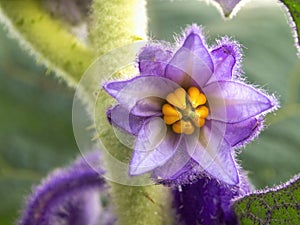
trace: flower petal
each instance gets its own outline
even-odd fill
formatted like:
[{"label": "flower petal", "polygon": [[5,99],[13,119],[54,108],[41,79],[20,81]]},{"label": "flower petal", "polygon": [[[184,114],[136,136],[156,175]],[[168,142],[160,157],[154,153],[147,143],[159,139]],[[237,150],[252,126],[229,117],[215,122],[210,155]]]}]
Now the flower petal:
[{"label": "flower petal", "polygon": [[192,29],[187,36],[184,42],[182,47],[177,51],[169,63],[166,68],[166,77],[185,87],[191,85],[191,80],[194,80],[198,86],[203,86],[208,81],[212,74],[213,70],[213,63],[210,55],[206,47],[203,42],[199,29]]},{"label": "flower petal", "polygon": [[232,81],[221,81],[219,82],[214,82],[210,84],[203,88],[203,90],[207,97],[211,113],[208,118],[209,119],[219,120],[224,122],[231,123],[241,122],[242,121],[258,115],[267,113],[277,108],[278,105],[275,99],[263,93],[249,85],[243,83]]},{"label": "flower petal", "polygon": [[[232,157],[231,154],[230,146],[220,133],[213,123],[210,129],[207,125],[201,130],[199,134],[197,146],[194,148],[189,148],[188,151],[190,155],[193,159],[199,163],[199,164],[208,174],[217,179],[228,184],[233,185],[238,184],[239,180],[237,169]],[[193,139],[195,137],[189,136]]]},{"label": "flower petal", "polygon": [[164,102],[164,100],[160,98],[154,97],[148,97],[138,101],[134,107],[132,108],[131,113],[132,114],[136,116],[148,117],[151,116],[158,116],[162,115],[162,106]]},{"label": "flower petal", "polygon": [[162,77],[150,76],[139,76],[130,80],[118,82],[110,82],[105,85],[104,89],[116,99],[122,106],[127,108],[130,112],[139,100],[149,97],[156,97],[160,98],[165,99],[168,94],[172,92],[177,88],[179,88],[178,84],[168,79]]},{"label": "flower petal", "polygon": [[175,154],[163,165],[157,168],[153,171],[153,174],[156,179],[158,178],[164,180],[174,180],[179,176],[191,169],[190,166],[186,166],[189,161],[190,161],[191,157],[188,153],[187,149],[192,145],[194,144],[192,143],[188,143],[186,137],[186,135],[183,135],[180,140],[177,147]]},{"label": "flower petal", "polygon": [[211,54],[214,65],[214,73],[212,77],[208,83],[210,83],[214,81],[230,80],[235,76],[239,75],[241,55],[240,47],[238,43],[233,41],[231,41],[227,38],[223,38],[218,46],[211,51]]},{"label": "flower petal", "polygon": [[131,160],[130,167],[130,175],[139,175],[152,170],[162,165],[172,157],[176,150],[179,140],[177,136],[172,132],[167,132],[166,127],[161,118],[155,118],[146,122],[139,133],[133,155]]},{"label": "flower petal", "polygon": [[125,87],[132,82],[132,80],[136,79],[136,76],[135,78],[128,80],[116,81],[108,82],[103,85],[104,90],[110,95],[114,98],[116,98],[116,97],[121,90]]},{"label": "flower petal", "polygon": [[139,65],[140,75],[164,76],[165,68],[169,60],[170,60],[172,56],[172,52],[169,50],[162,47],[163,46],[155,45],[151,44],[143,48],[141,52],[138,57],[138,61]]},{"label": "flower petal", "polygon": [[214,121],[214,123],[218,126],[222,127],[226,126],[225,137],[226,141],[232,146],[230,147],[241,147],[243,146],[255,138],[259,133],[263,127],[263,119],[259,117],[260,118],[252,118],[236,123],[230,123],[224,124],[224,122],[218,121]]},{"label": "flower petal", "polygon": [[137,135],[144,123],[148,118],[133,115],[124,107],[120,105],[116,105],[108,109],[106,113],[108,119],[111,124],[121,129],[122,130],[134,135]]}]

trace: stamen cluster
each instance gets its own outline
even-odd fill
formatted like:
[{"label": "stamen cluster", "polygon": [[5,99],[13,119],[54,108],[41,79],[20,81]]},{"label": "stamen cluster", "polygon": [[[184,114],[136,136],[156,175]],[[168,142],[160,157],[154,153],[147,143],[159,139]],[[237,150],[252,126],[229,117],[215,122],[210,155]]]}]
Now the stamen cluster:
[{"label": "stamen cluster", "polygon": [[197,87],[192,86],[188,89],[187,93],[183,88],[178,88],[173,92],[167,95],[166,99],[167,103],[162,106],[163,117],[164,121],[167,125],[172,125],[172,129],[175,133],[182,134],[182,133],[187,134],[193,134],[196,127],[200,128],[205,124],[205,120],[209,113],[209,108],[205,105],[207,101],[206,96],[202,93],[200,91]]}]

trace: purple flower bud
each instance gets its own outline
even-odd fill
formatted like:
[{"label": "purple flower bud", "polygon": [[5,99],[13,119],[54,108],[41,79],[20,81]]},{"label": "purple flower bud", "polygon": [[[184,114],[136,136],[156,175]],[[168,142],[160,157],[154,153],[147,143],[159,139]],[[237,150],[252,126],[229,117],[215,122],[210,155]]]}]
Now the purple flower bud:
[{"label": "purple flower bud", "polygon": [[[74,225],[93,225],[101,217],[101,210],[99,202],[100,190],[104,190],[104,179],[100,176],[103,174],[103,170],[97,171],[93,170],[83,159],[79,159],[71,167],[56,170],[49,175],[41,184],[34,188],[33,193],[28,199],[26,206],[19,224],[22,225]],[[92,158],[94,163],[99,163],[99,155],[94,153],[88,156]],[[109,224],[108,220],[107,223],[103,223],[103,225]]]},{"label": "purple flower bud", "polygon": [[250,188],[245,178],[242,178],[241,186],[222,184],[215,179],[211,179],[207,177],[203,177],[196,182],[196,183],[179,186],[173,190],[174,201],[173,204],[176,211],[179,217],[178,220],[185,225],[199,225],[197,224],[206,225],[237,225],[236,216],[232,208],[232,200],[249,192]]}]

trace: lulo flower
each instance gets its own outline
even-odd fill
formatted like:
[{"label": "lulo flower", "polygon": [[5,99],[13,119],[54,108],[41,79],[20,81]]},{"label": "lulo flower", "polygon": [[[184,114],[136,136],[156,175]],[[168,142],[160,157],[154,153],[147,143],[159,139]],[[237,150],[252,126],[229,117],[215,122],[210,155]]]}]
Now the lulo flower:
[{"label": "lulo flower", "polygon": [[174,51],[169,47],[157,44],[150,44],[143,48],[138,57],[140,75],[129,80],[108,82],[103,87],[119,103],[107,111],[108,118],[113,125],[133,135],[136,139],[129,171],[131,175],[139,175],[150,171],[153,178],[161,182],[180,184],[192,182],[198,177],[209,176],[227,184],[234,185],[239,183],[239,175],[234,158],[233,148],[242,146],[254,138],[259,132],[263,126],[263,115],[277,108],[278,104],[275,98],[243,82],[240,78],[240,68],[241,52],[238,44],[227,38],[221,39],[215,47],[209,49],[206,44],[200,28],[194,25],[187,29],[178,49]]}]

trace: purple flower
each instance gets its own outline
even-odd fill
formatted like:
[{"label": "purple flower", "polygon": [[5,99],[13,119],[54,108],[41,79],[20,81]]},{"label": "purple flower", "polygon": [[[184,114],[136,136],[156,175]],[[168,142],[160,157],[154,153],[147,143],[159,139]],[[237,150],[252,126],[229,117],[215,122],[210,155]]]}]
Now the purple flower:
[{"label": "purple flower", "polygon": [[241,147],[256,137],[263,126],[263,115],[278,108],[276,99],[246,83],[240,78],[241,70],[241,53],[239,44],[225,37],[218,41],[216,46],[209,48],[206,44],[200,28],[194,24],[187,29],[176,50],[161,44],[150,44],[143,48],[138,56],[138,62],[140,75],[129,80],[108,82],[103,87],[118,103],[107,111],[108,118],[112,125],[133,135],[136,139],[129,171],[131,175],[139,175],[150,171],[153,178],[164,183],[178,184],[189,183],[202,176],[210,176],[224,183],[235,185],[239,183],[239,175],[234,158],[233,148]]},{"label": "purple flower", "polygon": [[[61,169],[57,169],[44,180],[41,185],[37,186],[34,190],[33,194],[28,198],[26,206],[19,224],[22,225],[59,225],[63,224],[68,225],[91,225],[98,224],[98,220],[102,221],[101,225],[112,225],[115,219],[106,209],[102,209],[99,203],[100,191],[104,192],[104,179],[98,174],[103,174],[103,170],[97,171],[93,170],[84,160],[80,159],[71,166],[72,167]],[[98,165],[99,155],[94,153],[89,156],[96,166]]]}]

